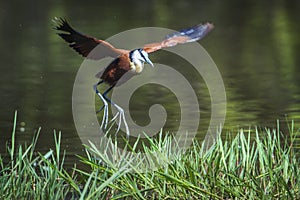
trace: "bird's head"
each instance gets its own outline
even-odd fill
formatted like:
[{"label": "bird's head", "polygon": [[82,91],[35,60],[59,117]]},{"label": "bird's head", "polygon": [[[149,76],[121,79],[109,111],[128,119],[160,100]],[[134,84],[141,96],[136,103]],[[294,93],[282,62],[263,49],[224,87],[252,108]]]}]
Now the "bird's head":
[{"label": "bird's head", "polygon": [[139,63],[143,64],[145,62],[149,64],[153,67],[154,67],[153,63],[151,61],[148,56],[148,53],[144,50],[141,48],[133,50],[130,53],[130,60],[136,64],[140,64]]}]

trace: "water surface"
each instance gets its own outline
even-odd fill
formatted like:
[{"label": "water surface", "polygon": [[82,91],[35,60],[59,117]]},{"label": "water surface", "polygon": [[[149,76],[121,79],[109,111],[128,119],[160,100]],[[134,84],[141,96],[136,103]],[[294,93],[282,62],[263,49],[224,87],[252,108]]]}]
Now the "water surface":
[{"label": "water surface", "polygon": [[[81,152],[81,144],[74,125],[72,114],[72,90],[76,74],[82,62],[83,58],[71,50],[67,46],[55,33],[51,19],[58,15],[67,18],[74,27],[87,34],[105,39],[125,30],[141,27],[163,27],[177,30],[202,22],[210,21],[214,23],[215,29],[201,43],[217,65],[223,79],[226,91],[227,101],[227,113],[224,128],[228,130],[235,130],[242,127],[257,126],[276,127],[276,119],[282,119],[284,128],[285,119],[292,120],[299,124],[300,116],[300,64],[299,51],[300,45],[299,11],[300,5],[299,1],[249,2],[242,2],[231,0],[226,2],[216,1],[133,1],[105,2],[83,1],[75,1],[12,2],[2,1],[0,12],[0,33],[2,40],[0,44],[1,69],[0,90],[1,101],[0,108],[0,138],[1,152],[5,151],[4,145],[10,140],[13,121],[13,111],[18,110],[18,130],[16,138],[18,142],[29,142],[38,127],[43,127],[37,147],[41,152],[53,147],[53,129],[62,131],[63,149],[66,149],[70,157]],[[140,126],[149,123],[148,111],[150,106],[157,103],[163,104],[169,115],[165,128],[166,132],[177,130],[179,117],[178,113],[179,105],[174,95],[166,88],[153,85],[146,85],[132,97],[132,117]],[[200,108],[201,122],[199,129],[199,138],[203,137],[208,126],[211,115],[210,95],[204,82],[200,75],[188,76],[195,73],[191,67],[181,67],[189,65],[186,61],[165,51],[161,51],[151,55],[154,62],[167,64],[189,77],[189,81],[197,93]],[[19,128],[26,128],[22,133]],[[144,77],[149,77],[145,71]]]}]

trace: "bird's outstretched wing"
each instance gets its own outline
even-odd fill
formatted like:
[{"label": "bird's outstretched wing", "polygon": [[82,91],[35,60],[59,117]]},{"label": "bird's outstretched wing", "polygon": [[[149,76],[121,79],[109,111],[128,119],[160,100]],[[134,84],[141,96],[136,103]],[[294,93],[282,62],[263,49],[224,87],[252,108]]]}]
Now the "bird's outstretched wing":
[{"label": "bird's outstretched wing", "polygon": [[[128,51],[127,50],[119,49],[116,48],[107,42],[102,40],[97,39],[93,37],[86,35],[83,34],[73,29],[70,25],[65,19],[61,18],[59,18],[54,19],[54,20],[57,25],[53,28],[55,29],[62,32],[60,33],[56,33],[65,40],[69,45],[72,48],[77,52],[83,56],[90,59],[98,60],[108,56],[115,58],[124,53],[128,53]],[[97,48],[95,51],[91,51]]]},{"label": "bird's outstretched wing", "polygon": [[160,49],[174,46],[178,44],[182,44],[199,40],[206,36],[214,27],[212,23],[207,23],[205,24],[201,24],[188,28],[182,30],[168,35],[167,34],[166,39],[161,42],[156,43],[146,44],[143,48],[147,53],[151,53]]}]

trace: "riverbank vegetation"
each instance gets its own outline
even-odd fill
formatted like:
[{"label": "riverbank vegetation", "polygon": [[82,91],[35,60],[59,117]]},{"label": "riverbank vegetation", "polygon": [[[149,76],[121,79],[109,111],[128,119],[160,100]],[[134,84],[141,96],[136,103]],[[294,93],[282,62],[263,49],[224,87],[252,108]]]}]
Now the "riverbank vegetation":
[{"label": "riverbank vegetation", "polygon": [[[0,199],[274,199],[300,199],[300,162],[297,150],[294,146],[298,141],[295,136],[299,133],[291,123],[289,136],[280,134],[279,129],[262,129],[240,130],[232,137],[225,139],[218,138],[213,146],[207,150],[198,142],[194,141],[186,151],[175,151],[178,152],[170,156],[170,149],[174,148],[173,137],[168,135],[160,140],[148,138],[148,145],[142,146],[144,154],[157,155],[164,163],[158,163],[156,169],[142,168],[146,165],[144,160],[137,161],[139,154],[118,154],[118,159],[112,159],[108,153],[100,151],[92,142],[90,146],[85,146],[86,156],[77,156],[86,165],[88,170],[74,168],[71,172],[64,169],[64,154],[60,147],[61,139],[60,133],[54,133],[56,148],[43,155],[35,151],[35,146],[38,140],[39,132],[29,145],[16,146],[15,135],[15,129],[13,130],[11,144],[7,145],[7,155],[0,155]],[[111,151],[117,151],[118,143],[113,143]],[[128,145],[126,148],[134,152],[136,145]]]}]

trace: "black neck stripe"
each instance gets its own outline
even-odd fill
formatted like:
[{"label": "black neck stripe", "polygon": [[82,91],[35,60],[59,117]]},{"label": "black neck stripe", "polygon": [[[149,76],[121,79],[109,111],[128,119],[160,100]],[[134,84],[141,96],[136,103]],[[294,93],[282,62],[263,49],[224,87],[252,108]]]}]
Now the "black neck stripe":
[{"label": "black neck stripe", "polygon": [[140,53],[140,54],[146,62],[146,60],[147,60],[142,52],[144,50],[140,48],[141,49],[138,49]]},{"label": "black neck stripe", "polygon": [[132,58],[133,52],[137,50],[138,50],[140,54],[145,61],[147,60],[143,54],[142,53],[143,49],[141,48],[137,49],[135,49],[131,51],[130,50],[129,56],[131,63],[133,61]]}]

